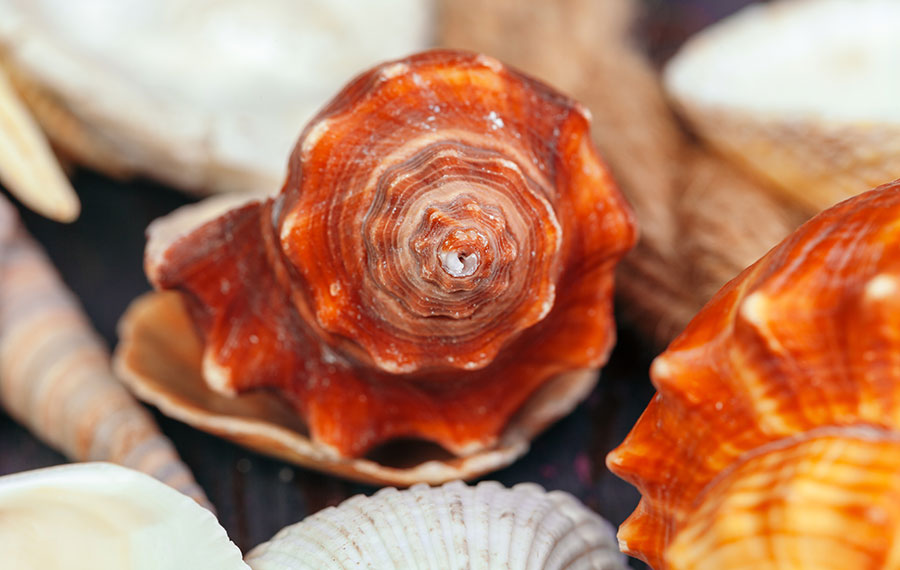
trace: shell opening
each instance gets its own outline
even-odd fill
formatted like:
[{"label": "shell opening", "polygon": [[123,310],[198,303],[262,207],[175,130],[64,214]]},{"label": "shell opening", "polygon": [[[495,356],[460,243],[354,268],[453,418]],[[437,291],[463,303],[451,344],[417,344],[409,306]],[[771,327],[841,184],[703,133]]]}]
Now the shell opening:
[{"label": "shell opening", "polygon": [[469,253],[465,251],[454,251],[442,251],[440,254],[441,263],[444,270],[450,275],[457,278],[470,276],[475,272],[479,265],[479,261],[477,253]]}]

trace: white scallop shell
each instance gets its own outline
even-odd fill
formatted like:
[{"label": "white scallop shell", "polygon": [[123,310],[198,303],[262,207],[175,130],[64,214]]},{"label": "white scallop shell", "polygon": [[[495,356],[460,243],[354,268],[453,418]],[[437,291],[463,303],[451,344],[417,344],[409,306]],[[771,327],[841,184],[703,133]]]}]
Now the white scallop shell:
[{"label": "white scallop shell", "polygon": [[430,34],[431,2],[420,0],[382,0],[374,3],[349,0],[111,0],[0,0],[0,59],[53,142],[76,159],[105,172],[148,175],[187,189],[210,191],[235,190],[276,191],[284,178],[286,158],[303,125],[336,89],[360,70],[382,60],[403,56],[427,46]]},{"label": "white scallop shell", "polygon": [[547,492],[534,483],[524,483],[508,489],[495,482],[483,482],[474,487],[455,480],[438,488],[420,484],[402,492],[392,488],[383,489],[371,497],[356,496],[335,507],[329,508],[282,530],[274,538],[251,551],[245,559],[253,570],[348,569],[474,569],[493,570],[582,569],[617,570],[627,568],[609,524],[568,494],[560,491]]},{"label": "white scallop shell", "polygon": [[849,196],[900,177],[900,35],[896,31],[900,18],[900,3],[895,0],[783,0],[767,3],[756,3],[692,37],[665,68],[665,83],[668,91],[704,138],[737,162],[777,184],[785,193],[814,212]]},{"label": "white scallop shell", "polygon": [[0,566],[11,569],[106,570],[177,570],[188,569],[247,570],[239,550],[229,539],[212,514],[189,498],[147,475],[109,463],[81,463],[48,468],[0,477]]}]

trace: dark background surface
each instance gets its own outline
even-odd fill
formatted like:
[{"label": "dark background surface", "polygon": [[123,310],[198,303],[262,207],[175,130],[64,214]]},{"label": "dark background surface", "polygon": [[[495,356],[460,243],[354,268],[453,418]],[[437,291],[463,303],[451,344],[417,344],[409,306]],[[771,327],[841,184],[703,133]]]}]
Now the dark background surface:
[{"label": "dark background surface", "polygon": [[[83,212],[79,220],[70,225],[55,224],[28,212],[20,212],[27,227],[45,248],[103,336],[114,346],[116,322],[132,298],[149,289],[142,267],[145,227],[151,220],[192,200],[175,191],[146,181],[118,182],[87,171],[75,170],[72,181],[82,200]],[[609,473],[604,464],[605,454],[622,441],[653,393],[646,371],[655,351],[632,332],[620,327],[619,341],[595,391],[581,406],[534,441],[530,453],[510,467],[486,477],[509,485],[532,480],[549,489],[566,489],[617,526],[634,509],[639,497],[635,490]],[[358,493],[372,494],[377,488],[348,482],[264,457],[164,417],[154,410],[158,421],[217,508],[220,521],[243,552],[272,536],[277,530],[323,508]],[[648,14],[641,23],[640,33],[657,62],[666,59],[688,34],[749,2],[745,0],[647,0]],[[47,447],[0,411],[0,475],[66,462],[65,458]]]}]

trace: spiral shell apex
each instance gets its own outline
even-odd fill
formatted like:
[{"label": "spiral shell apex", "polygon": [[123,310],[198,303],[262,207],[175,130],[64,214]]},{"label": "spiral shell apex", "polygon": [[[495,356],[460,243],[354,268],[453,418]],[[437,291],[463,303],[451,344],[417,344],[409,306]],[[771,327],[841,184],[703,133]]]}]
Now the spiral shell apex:
[{"label": "spiral shell apex", "polygon": [[[604,363],[615,337],[610,302],[613,266],[636,239],[631,215],[591,145],[587,112],[577,103],[485,56],[451,51],[431,51],[377,67],[355,79],[306,127],[291,157],[285,186],[277,197],[247,203],[183,229],[178,213],[151,226],[146,262],[148,274],[157,288],[178,290],[204,339],[203,374],[210,387],[226,395],[261,387],[277,387],[303,418],[312,439],[342,457],[357,457],[393,438],[415,438],[433,442],[459,457],[495,446],[508,421],[548,382],[567,373],[594,369]],[[554,418],[569,411],[576,401],[559,406]]]},{"label": "spiral shell apex", "polygon": [[414,568],[442,570],[467,568],[489,570],[562,569],[625,570],[624,558],[616,546],[611,526],[568,494],[560,491],[547,492],[535,484],[520,484],[508,490],[492,480],[471,487],[457,481],[438,487],[417,485],[403,492],[387,487],[371,497],[357,496],[280,531],[274,538],[251,551],[245,559],[253,570],[343,569],[364,567],[384,570]]},{"label": "spiral shell apex", "polygon": [[900,429],[897,392],[900,367],[900,181],[895,181],[839,204],[815,217],[721,290],[652,366],[651,377],[659,391],[623,444],[608,456],[610,469],[639,488],[643,496],[640,505],[618,531],[624,551],[642,558],[656,568],[900,568],[900,512],[897,508]]}]

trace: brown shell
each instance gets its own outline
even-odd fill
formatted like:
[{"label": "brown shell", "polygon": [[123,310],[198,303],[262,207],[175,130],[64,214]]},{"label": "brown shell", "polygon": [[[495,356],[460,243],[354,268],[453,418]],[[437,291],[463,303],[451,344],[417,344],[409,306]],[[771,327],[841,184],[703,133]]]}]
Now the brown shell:
[{"label": "brown shell", "polygon": [[[187,224],[180,214],[151,226],[146,266],[155,287],[180,291],[203,340],[202,373],[211,389],[228,396],[263,387],[277,388],[303,419],[312,441],[344,457],[358,457],[390,439],[411,438],[435,442],[458,457],[486,451],[497,445],[512,417],[550,380],[571,371],[595,369],[604,363],[615,337],[610,305],[613,266],[636,239],[631,215],[589,141],[589,117],[579,104],[485,56],[451,51],[431,51],[377,67],[355,79],[306,127],[291,157],[287,182],[278,197],[252,201]],[[566,413],[576,402],[568,400],[555,417]]]},{"label": "brown shell", "polygon": [[[900,180],[842,203],[815,217],[720,291],[651,367],[651,378],[659,391],[623,444],[607,457],[610,469],[639,488],[644,498],[618,532],[623,549],[659,568],[730,567],[738,559],[741,567],[762,567],[751,559],[780,567],[803,568],[900,567],[883,538],[900,536],[900,526],[894,510],[877,510],[895,501],[900,479],[890,464],[872,459],[882,453],[897,454],[898,407],[897,388],[900,359]],[[821,551],[804,557],[796,554],[806,547]],[[845,547],[853,539],[853,557]],[[748,559],[745,552],[764,549]],[[822,492],[805,494],[813,486]]]}]

